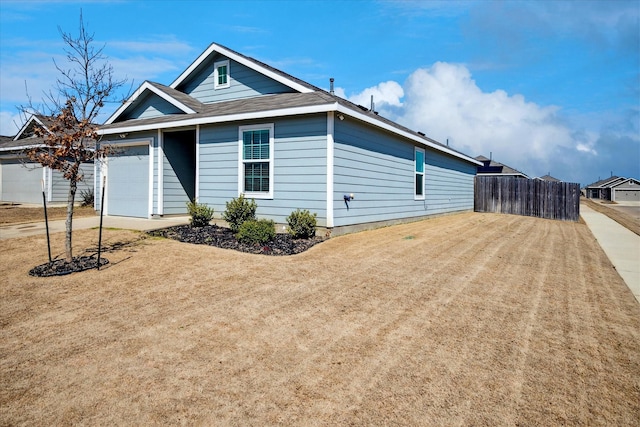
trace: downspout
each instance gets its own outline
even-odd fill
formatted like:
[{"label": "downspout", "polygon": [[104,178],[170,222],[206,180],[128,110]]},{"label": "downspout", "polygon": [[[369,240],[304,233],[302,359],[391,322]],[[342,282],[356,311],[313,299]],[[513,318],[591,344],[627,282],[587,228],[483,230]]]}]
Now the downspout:
[{"label": "downspout", "polygon": [[162,131],[159,128],[157,137],[158,141],[158,154],[157,159],[158,167],[157,198],[157,214],[161,217],[163,214],[163,206],[164,202],[163,191],[163,162],[164,158],[163,147],[164,144]]},{"label": "downspout", "polygon": [[197,202],[199,200],[200,192],[200,133],[200,125],[196,125],[195,146],[195,198]]},{"label": "downspout", "polygon": [[326,156],[327,160],[326,171],[327,174],[326,179],[326,228],[334,228],[334,203],[333,199],[334,187],[334,136],[335,126],[334,111],[327,112],[327,145]]}]

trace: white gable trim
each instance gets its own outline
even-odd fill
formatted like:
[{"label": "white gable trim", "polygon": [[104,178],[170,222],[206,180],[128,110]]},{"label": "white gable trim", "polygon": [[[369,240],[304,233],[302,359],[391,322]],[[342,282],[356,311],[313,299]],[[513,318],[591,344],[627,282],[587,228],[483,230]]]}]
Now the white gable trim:
[{"label": "white gable trim", "polygon": [[26,130],[33,121],[35,121],[43,128],[48,132],[51,133],[50,131],[37,116],[33,115],[31,115],[31,116],[27,121],[21,128],[17,134],[13,139],[15,142],[15,140],[19,140],[21,136]]},{"label": "white gable trim", "polygon": [[213,43],[169,86],[174,89],[184,81],[211,55],[216,52],[228,58],[283,84],[301,93],[308,93],[313,92],[313,90],[281,75],[227,49],[214,43]]},{"label": "white gable trim", "polygon": [[197,112],[187,106],[154,86],[147,81],[145,81],[127,101],[120,106],[109,118],[104,124],[111,124],[147,90],[152,92],[182,111],[187,114],[194,114]]},{"label": "white gable trim", "polygon": [[640,181],[634,178],[629,178],[625,179],[621,180],[623,181],[617,182],[611,186],[611,188],[616,189],[616,187],[626,184],[630,183],[633,185],[640,185]]}]

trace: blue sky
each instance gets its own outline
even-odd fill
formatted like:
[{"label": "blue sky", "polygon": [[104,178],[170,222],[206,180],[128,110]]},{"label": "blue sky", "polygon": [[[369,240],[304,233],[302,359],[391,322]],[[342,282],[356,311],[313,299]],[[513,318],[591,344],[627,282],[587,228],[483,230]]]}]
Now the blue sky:
[{"label": "blue sky", "polygon": [[[145,79],[169,85],[212,41],[265,62],[310,83],[328,89],[329,77],[334,77],[338,95],[367,106],[372,94],[379,113],[468,154],[490,156],[533,177],[547,174],[584,185],[613,175],[640,178],[640,4],[637,0],[511,1],[170,1],[0,1],[0,135],[13,135],[22,122],[15,106],[25,104],[27,90],[33,101],[39,101],[58,76],[51,58],[64,62],[63,47],[58,28],[76,34],[80,10],[97,43],[103,44],[117,76],[132,79],[134,91]],[[105,120],[117,106],[106,105],[101,119]]]}]

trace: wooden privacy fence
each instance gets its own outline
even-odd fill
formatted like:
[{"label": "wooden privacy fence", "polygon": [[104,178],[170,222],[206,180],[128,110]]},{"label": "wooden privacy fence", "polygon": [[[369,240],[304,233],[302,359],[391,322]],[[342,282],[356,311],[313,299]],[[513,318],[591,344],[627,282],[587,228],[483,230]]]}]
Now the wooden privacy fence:
[{"label": "wooden privacy fence", "polygon": [[579,217],[580,195],[580,187],[578,183],[551,182],[534,179],[526,179],[513,177],[481,176],[476,175],[475,180],[475,187],[474,208],[475,212],[487,212],[512,214],[560,220],[578,221]]}]

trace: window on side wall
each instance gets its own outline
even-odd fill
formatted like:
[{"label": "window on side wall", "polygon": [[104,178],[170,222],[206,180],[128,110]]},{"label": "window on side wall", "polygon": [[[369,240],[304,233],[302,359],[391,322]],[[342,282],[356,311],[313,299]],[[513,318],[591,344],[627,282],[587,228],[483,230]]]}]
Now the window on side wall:
[{"label": "window on side wall", "polygon": [[262,125],[244,126],[239,128],[239,149],[240,153],[239,176],[239,192],[250,198],[261,198],[265,199],[273,197],[273,182],[274,128],[273,124],[266,124]]},{"label": "window on side wall", "polygon": [[217,89],[226,88],[230,86],[230,73],[229,60],[214,62],[214,88]]},{"label": "window on side wall", "polygon": [[425,150],[417,147],[416,146],[414,150],[415,168],[415,183],[414,196],[416,200],[425,200],[425,193],[424,189],[425,187],[424,176],[425,154]]}]

